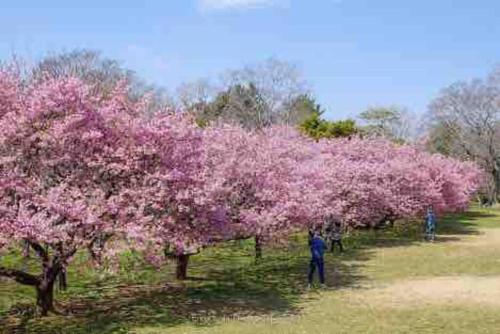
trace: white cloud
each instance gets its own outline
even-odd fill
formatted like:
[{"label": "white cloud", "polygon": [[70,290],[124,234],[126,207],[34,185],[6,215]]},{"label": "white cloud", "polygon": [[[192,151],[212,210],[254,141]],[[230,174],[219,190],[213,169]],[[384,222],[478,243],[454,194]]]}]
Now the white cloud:
[{"label": "white cloud", "polygon": [[208,10],[215,10],[238,9],[244,9],[264,7],[278,5],[280,5],[286,2],[286,0],[198,0],[201,9]]}]

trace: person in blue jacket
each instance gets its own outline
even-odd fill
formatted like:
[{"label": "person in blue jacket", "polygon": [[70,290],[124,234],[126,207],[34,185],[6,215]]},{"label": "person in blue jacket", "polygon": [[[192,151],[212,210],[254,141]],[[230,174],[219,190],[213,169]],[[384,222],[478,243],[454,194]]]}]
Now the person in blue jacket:
[{"label": "person in blue jacket", "polygon": [[324,258],[323,260],[324,253],[327,247],[325,242],[321,236],[320,232],[316,229],[312,234],[312,238],[310,242],[311,258],[308,276],[308,288],[310,288],[313,281],[314,273],[317,267],[318,270],[320,283],[323,288],[325,286],[324,271]]},{"label": "person in blue jacket", "polygon": [[430,241],[434,241],[435,239],[436,222],[436,218],[432,205],[428,207],[426,217],[426,240]]}]

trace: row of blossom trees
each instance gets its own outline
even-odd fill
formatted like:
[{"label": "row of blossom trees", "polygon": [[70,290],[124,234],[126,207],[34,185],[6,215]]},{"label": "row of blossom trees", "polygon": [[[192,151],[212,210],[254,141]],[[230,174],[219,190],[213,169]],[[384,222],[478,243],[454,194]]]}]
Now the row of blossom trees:
[{"label": "row of blossom trees", "polygon": [[410,146],[397,146],[389,142],[357,139],[312,141],[290,128],[272,128],[251,132],[237,126],[223,125],[199,128],[188,115],[158,113],[153,116],[148,112],[148,97],[131,101],[125,83],[119,84],[110,92],[99,94],[89,86],[74,78],[49,78],[27,83],[12,71],[0,70],[0,250],[7,251],[27,244],[37,254],[41,268],[38,274],[0,266],[0,275],[34,287],[37,293],[37,304],[43,316],[52,310],[54,284],[78,250],[88,250],[97,264],[104,255],[111,256],[126,247],[142,252],[153,263],[162,264],[166,247],[176,254],[185,254],[190,247],[198,249],[216,242],[240,238],[255,238],[258,244],[270,238],[280,238],[321,221],[327,214],[342,216],[344,223],[353,226],[375,225],[382,221],[419,215],[430,203],[443,212],[465,209],[480,180],[480,172],[474,165],[428,154]]}]

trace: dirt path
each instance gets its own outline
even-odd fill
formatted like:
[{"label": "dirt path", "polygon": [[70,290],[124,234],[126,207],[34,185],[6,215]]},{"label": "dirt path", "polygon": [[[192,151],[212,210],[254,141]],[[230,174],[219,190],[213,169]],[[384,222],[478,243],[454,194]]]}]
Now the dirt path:
[{"label": "dirt path", "polygon": [[363,295],[363,299],[375,304],[393,307],[411,307],[426,304],[458,304],[471,303],[492,306],[500,306],[500,276],[488,277],[466,276],[457,276],[455,277],[440,277],[425,279],[405,281],[396,283],[384,288],[378,288],[370,290]]},{"label": "dirt path", "polygon": [[[355,298],[373,305],[381,305],[389,307],[412,307],[420,305],[433,304],[442,304],[442,305],[470,303],[480,305],[500,307],[500,276],[487,276],[456,275],[452,276],[443,276],[399,281],[384,287],[379,287],[367,290]],[[471,247],[500,248],[500,229],[489,229],[482,230],[480,235],[460,240],[455,242],[465,247]]]}]

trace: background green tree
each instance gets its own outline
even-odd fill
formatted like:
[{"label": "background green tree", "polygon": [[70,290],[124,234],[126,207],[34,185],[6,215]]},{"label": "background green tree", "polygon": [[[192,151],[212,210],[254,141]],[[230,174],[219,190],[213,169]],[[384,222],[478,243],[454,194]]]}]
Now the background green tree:
[{"label": "background green tree", "polygon": [[308,106],[309,108],[308,113],[304,113],[304,115],[308,115],[304,119],[299,125],[300,131],[308,136],[316,139],[325,138],[330,138],[349,137],[359,133],[359,131],[354,120],[350,119],[334,121],[329,121],[322,118],[324,111],[318,103],[311,97],[307,97],[304,101],[303,106]]}]

